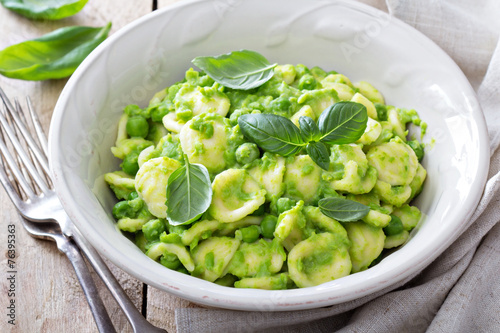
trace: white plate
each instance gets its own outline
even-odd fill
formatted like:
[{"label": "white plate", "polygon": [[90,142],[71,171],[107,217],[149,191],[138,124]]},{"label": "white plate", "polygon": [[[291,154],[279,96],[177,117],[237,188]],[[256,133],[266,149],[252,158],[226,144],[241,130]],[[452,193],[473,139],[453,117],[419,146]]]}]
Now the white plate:
[{"label": "white plate", "polygon": [[[50,161],[54,176],[56,189],[69,215],[88,240],[106,257],[123,270],[152,286],[198,303],[217,307],[246,310],[275,311],[316,308],[352,300],[383,289],[420,271],[446,249],[463,229],[476,206],[483,190],[488,170],[489,155],[487,129],[475,95],[464,75],[450,58],[430,40],[409,26],[375,9],[358,3],[342,1],[278,0],[224,1],[187,1],[150,14],[132,23],[109,38],[88,57],[69,80],[59,99],[52,119],[50,137]],[[314,65],[345,74],[354,81],[365,80],[375,85],[385,96],[388,104],[416,109],[429,126],[426,142],[434,140],[433,148],[428,149],[423,163],[428,172],[426,185],[416,204],[427,216],[416,235],[402,248],[371,269],[311,288],[281,291],[247,290],[228,288],[166,269],[148,258],[131,242],[120,234],[110,213],[115,200],[103,180],[103,173],[118,169],[118,161],[111,156],[110,149],[115,140],[117,121],[124,106],[132,103],[144,106],[155,92],[181,79],[195,56],[216,55],[238,49],[251,49],[260,52],[272,62]]]}]

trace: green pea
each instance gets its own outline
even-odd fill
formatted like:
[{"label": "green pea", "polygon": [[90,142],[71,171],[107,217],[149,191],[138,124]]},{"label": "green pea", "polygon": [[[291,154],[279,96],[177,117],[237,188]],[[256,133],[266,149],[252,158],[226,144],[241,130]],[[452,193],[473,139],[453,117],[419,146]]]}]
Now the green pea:
[{"label": "green pea", "polygon": [[236,161],[241,164],[246,164],[250,163],[256,159],[260,157],[260,152],[258,147],[255,143],[251,143],[247,142],[239,146],[236,151]]},{"label": "green pea", "polygon": [[421,162],[424,156],[424,148],[422,144],[416,140],[411,140],[413,141],[408,141],[407,143],[412,149],[415,153],[417,157],[419,162]]},{"label": "green pea", "polygon": [[270,107],[273,112],[279,114],[283,112],[289,113],[288,112],[291,106],[291,104],[290,100],[286,97],[279,97],[275,99],[270,103]]},{"label": "green pea", "polygon": [[170,269],[175,270],[181,266],[181,263],[179,259],[174,255],[162,255],[164,256],[160,257],[160,263],[164,266]]},{"label": "green pea", "polygon": [[253,225],[251,226],[239,229],[235,232],[235,238],[242,240],[244,242],[250,243],[254,242],[259,238],[260,234],[260,229],[257,225]]},{"label": "green pea", "polygon": [[264,214],[266,211],[266,206],[268,206],[264,204],[260,206],[258,206],[260,207],[251,214],[254,216],[260,216],[264,215]]},{"label": "green pea", "polygon": [[388,225],[384,228],[383,229],[384,233],[388,236],[396,235],[400,233],[404,230],[403,224],[401,220],[398,216],[392,215],[391,216],[391,220]]},{"label": "green pea", "polygon": [[163,232],[160,236],[159,238],[161,242],[166,243],[182,243],[182,241],[180,235],[176,233],[171,233],[167,234],[166,232]]},{"label": "green pea", "polygon": [[317,82],[313,75],[307,74],[305,74],[305,75],[301,77],[298,83],[298,88],[301,89],[311,90],[316,89],[317,86]]},{"label": "green pea", "polygon": [[164,220],[159,219],[154,219],[145,223],[142,227],[142,231],[145,237],[148,241],[153,241],[158,240],[160,236],[165,230],[166,229]]},{"label": "green pea", "polygon": [[127,121],[126,128],[127,133],[132,137],[139,137],[144,138],[148,135],[149,131],[149,126],[148,121],[142,116],[138,115],[130,117]]},{"label": "green pea", "polygon": [[117,203],[113,206],[112,212],[113,216],[117,219],[125,218],[126,217],[133,218],[135,214],[135,212],[133,208],[128,204],[128,201],[121,201]]},{"label": "green pea", "polygon": [[123,171],[128,174],[134,176],[136,175],[139,169],[138,160],[139,153],[135,151],[132,151],[132,152],[125,156],[125,157],[123,161],[120,166],[121,166]]},{"label": "green pea", "polygon": [[375,109],[376,107],[377,117],[379,121],[387,121],[388,117],[387,116],[387,107],[383,104],[378,103],[374,103]]},{"label": "green pea", "polygon": [[280,214],[284,212],[289,210],[295,206],[296,202],[295,200],[289,198],[283,197],[279,199],[278,198],[276,206],[277,205],[278,214]]},{"label": "green pea", "polygon": [[128,195],[127,200],[133,200],[138,198],[139,197],[138,192],[134,191],[132,192]]},{"label": "green pea", "polygon": [[182,235],[184,231],[186,231],[189,227],[185,225],[172,225],[168,224],[167,227],[168,231],[170,234],[174,233],[180,235]]},{"label": "green pea", "polygon": [[260,226],[263,237],[270,239],[274,238],[274,233],[276,226],[277,222],[277,218],[273,215],[266,215],[262,221],[261,222]]}]

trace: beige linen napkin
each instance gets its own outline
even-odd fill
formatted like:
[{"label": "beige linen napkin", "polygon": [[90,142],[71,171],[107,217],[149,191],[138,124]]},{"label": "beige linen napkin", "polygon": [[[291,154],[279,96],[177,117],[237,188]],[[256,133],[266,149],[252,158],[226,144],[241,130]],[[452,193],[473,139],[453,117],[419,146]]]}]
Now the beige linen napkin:
[{"label": "beige linen napkin", "polygon": [[[500,152],[498,148],[500,140],[500,46],[497,46],[500,33],[500,0],[425,0],[421,1],[399,0],[386,0],[386,11],[413,26],[436,42],[453,58],[465,73],[476,90],[488,124],[491,153],[490,170],[485,191],[475,213],[470,219],[468,229],[440,256],[422,272],[384,290],[357,300],[325,308],[290,312],[245,312],[196,308],[176,309],[176,321],[178,332],[406,332],[500,332],[500,195]],[[375,0],[362,1],[383,9],[383,2]]]}]

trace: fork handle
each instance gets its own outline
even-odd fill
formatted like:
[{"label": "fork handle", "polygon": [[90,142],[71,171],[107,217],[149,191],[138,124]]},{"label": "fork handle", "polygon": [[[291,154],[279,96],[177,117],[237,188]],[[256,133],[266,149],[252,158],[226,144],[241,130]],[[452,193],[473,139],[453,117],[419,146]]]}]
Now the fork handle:
[{"label": "fork handle", "polygon": [[166,331],[155,326],[148,322],[144,317],[137,309],[125,292],[96,250],[93,248],[74,225],[70,224],[72,226],[71,231],[72,236],[75,242],[85,255],[97,273],[101,278],[121,308],[126,316],[135,333],[145,332],[152,333],[166,333]]},{"label": "fork handle", "polygon": [[71,263],[75,271],[84,293],[94,318],[99,332],[104,333],[117,333],[103,303],[93,279],[81,253],[78,247],[69,239],[65,237],[61,237],[57,239],[57,245],[60,251],[66,255]]}]

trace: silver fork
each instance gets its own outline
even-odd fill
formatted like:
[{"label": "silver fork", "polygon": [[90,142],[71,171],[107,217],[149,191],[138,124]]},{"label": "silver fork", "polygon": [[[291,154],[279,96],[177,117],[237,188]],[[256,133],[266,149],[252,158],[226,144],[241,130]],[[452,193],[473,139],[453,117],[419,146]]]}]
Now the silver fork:
[{"label": "silver fork", "polygon": [[[71,263],[74,269],[95,320],[97,328],[101,332],[116,332],[111,321],[87,266],[79,249],[70,239],[63,235],[61,230],[58,224],[53,222],[32,222],[25,219],[21,216],[21,221],[23,226],[32,237],[48,240],[56,242],[58,249],[66,255]],[[2,131],[0,129],[0,147],[2,151],[0,162],[2,168],[0,171],[0,178],[3,185],[5,178],[13,180],[12,176],[12,172],[9,168],[3,155],[5,138]],[[25,169],[19,159],[16,163],[27,180],[28,178]],[[0,111],[0,117],[6,117],[5,105]],[[22,195],[17,185],[15,189],[19,196]],[[31,183],[31,189],[34,190]],[[10,171],[10,175],[6,173]]]},{"label": "silver fork", "polygon": [[[97,252],[81,234],[71,221],[69,217],[65,212],[52,186],[47,157],[47,142],[39,121],[29,99],[27,99],[28,110],[37,136],[37,141],[31,136],[30,132],[21,117],[22,112],[17,111],[0,87],[0,97],[3,101],[8,115],[16,126],[11,126],[5,117],[0,112],[0,121],[3,131],[10,141],[12,146],[11,150],[22,163],[23,169],[29,177],[25,177],[22,170],[17,165],[15,159],[4,142],[0,139],[0,146],[3,157],[11,172],[13,177],[9,177],[4,171],[0,170],[0,180],[10,198],[22,216],[27,219],[34,222],[53,222],[57,223],[65,237],[73,240],[86,257],[105,284],[123,311],[135,332],[167,332],[150,324],[137,309],[128,297],[116,279]],[[16,137],[17,129],[29,148],[25,149]],[[37,186],[37,193],[30,186],[30,182]],[[24,199],[16,190],[20,189],[24,194]],[[29,155],[33,156],[34,164]]]}]

